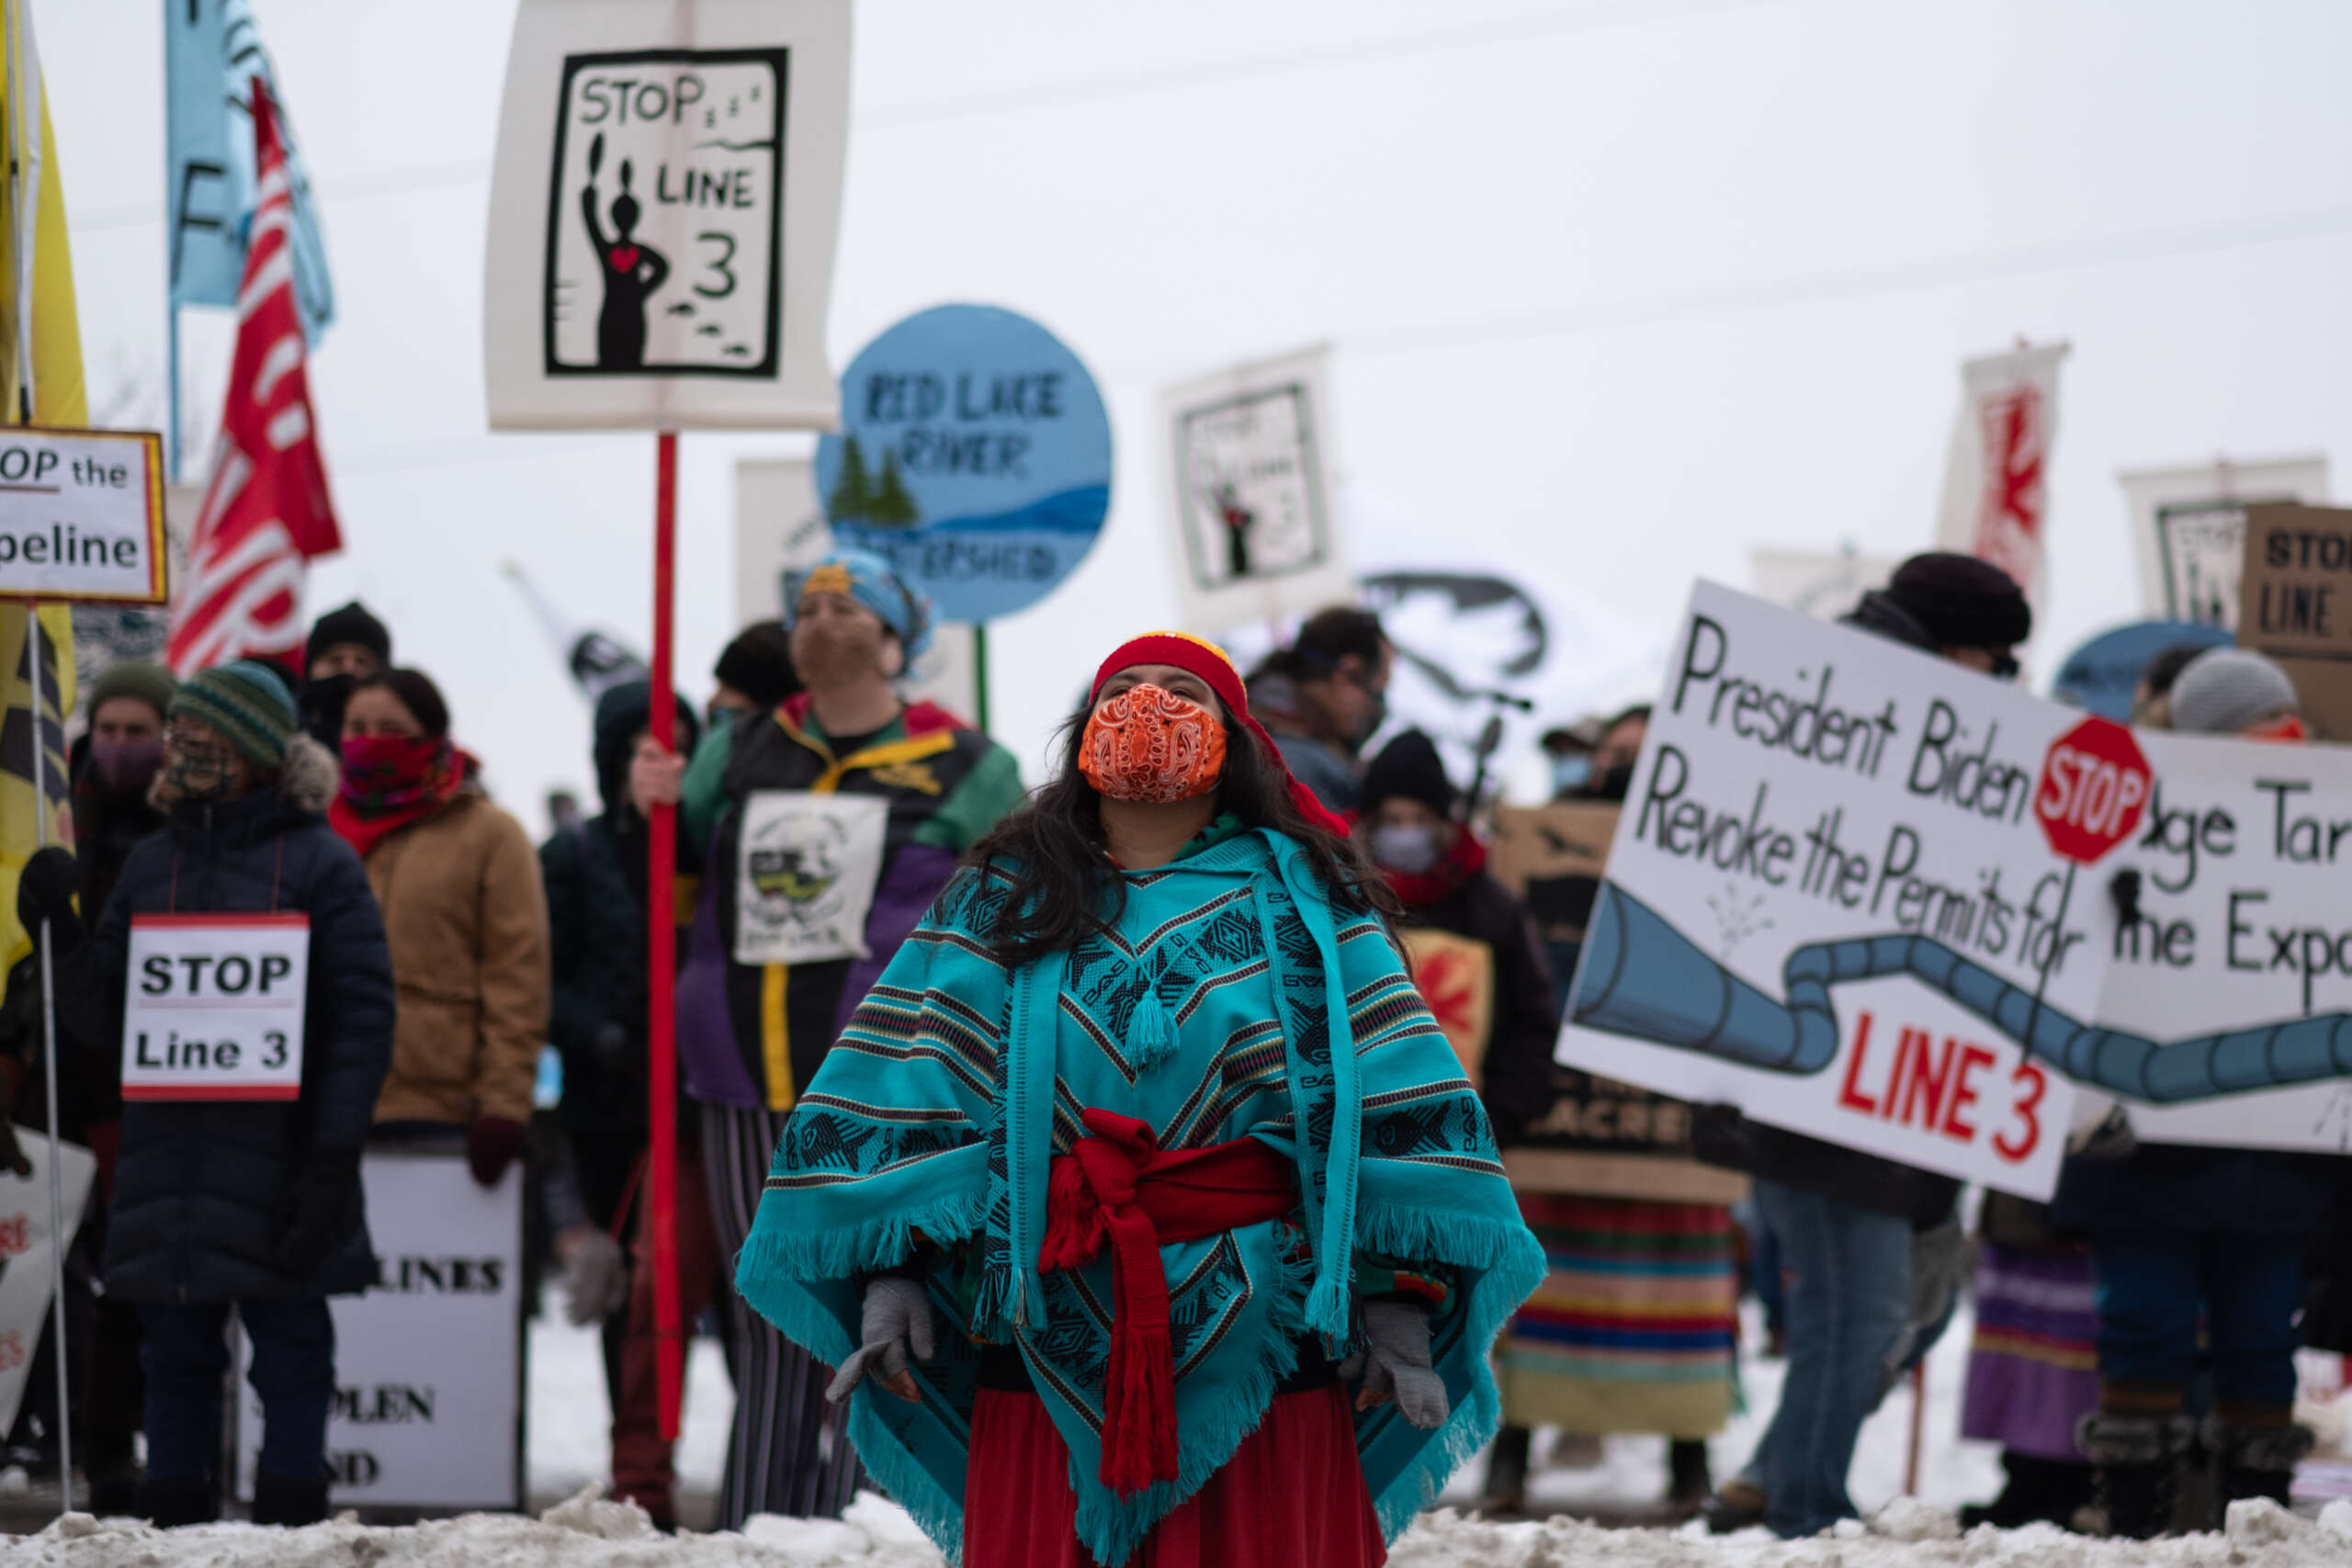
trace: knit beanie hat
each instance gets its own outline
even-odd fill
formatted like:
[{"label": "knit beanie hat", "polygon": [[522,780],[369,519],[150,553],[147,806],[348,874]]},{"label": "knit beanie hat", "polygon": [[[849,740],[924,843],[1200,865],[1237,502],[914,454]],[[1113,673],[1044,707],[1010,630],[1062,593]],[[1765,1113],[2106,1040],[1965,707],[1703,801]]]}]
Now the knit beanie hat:
[{"label": "knit beanie hat", "polygon": [[117,660],[101,672],[91,685],[89,712],[94,717],[99,706],[116,697],[131,697],[149,704],[160,717],[169,714],[178,684],[169,670],[153,660]]},{"label": "knit beanie hat", "polygon": [[1937,646],[2005,650],[2029,640],[2032,626],[2031,612],[2021,588],[1997,566],[1973,557],[1948,552],[1926,552],[1911,558],[1895,570],[1884,592],[1934,638]]},{"label": "knit beanie hat", "polygon": [[311,630],[305,651],[305,669],[317,657],[334,646],[348,644],[363,647],[372,652],[379,664],[390,664],[390,639],[388,628],[356,600],[322,615]]},{"label": "knit beanie hat", "polygon": [[170,717],[193,716],[209,725],[257,768],[275,772],[284,764],[289,742],[299,728],[295,705],[281,679],[258,660],[243,660],[201,671],[181,684],[170,705]]},{"label": "knit beanie hat", "polygon": [[1446,773],[1443,763],[1430,737],[1418,729],[1408,729],[1396,736],[1379,752],[1367,768],[1358,795],[1367,817],[1385,800],[1399,796],[1419,802],[1442,818],[1452,814],[1458,794]]},{"label": "knit beanie hat", "polygon": [[929,598],[910,586],[887,559],[876,553],[854,548],[835,548],[805,571],[787,570],[783,577],[784,599],[782,623],[788,631],[795,624],[802,597],[810,592],[842,593],[876,615],[899,640],[910,661],[926,652],[933,637],[933,607]]},{"label": "knit beanie hat", "polygon": [[752,624],[730,641],[720,655],[712,673],[720,683],[744,694],[763,711],[772,710],[805,688],[791,661],[789,636],[780,620],[768,620]]},{"label": "knit beanie hat", "polygon": [[2298,694],[2285,672],[2273,660],[2251,649],[2222,646],[2202,654],[2184,669],[2170,689],[2174,729],[2184,734],[2236,735],[2262,720],[2299,710]]}]

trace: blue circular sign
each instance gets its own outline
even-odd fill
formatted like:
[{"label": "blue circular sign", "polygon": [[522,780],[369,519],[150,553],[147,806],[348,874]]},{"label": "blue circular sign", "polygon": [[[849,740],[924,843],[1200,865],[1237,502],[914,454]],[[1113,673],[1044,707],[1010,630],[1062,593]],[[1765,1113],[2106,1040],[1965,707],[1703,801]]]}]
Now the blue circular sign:
[{"label": "blue circular sign", "polygon": [[941,621],[978,623],[1018,612],[1045,596],[1075,569],[1091,547],[1108,513],[1113,447],[1107,411],[1093,379],[1075,355],[1043,326],[1010,310],[953,304],[918,312],[883,333],[858,355],[842,377],[842,431],[821,438],[814,464],[819,492],[837,543],[876,552],[932,599]]},{"label": "blue circular sign", "polygon": [[2234,638],[2223,628],[2198,623],[2165,621],[2144,621],[2127,625],[2093,637],[2076,649],[2061,666],[2053,682],[2053,697],[2118,722],[2129,722],[2139,676],[2154,658],[2177,645],[2192,645],[2201,649],[2230,644]]}]

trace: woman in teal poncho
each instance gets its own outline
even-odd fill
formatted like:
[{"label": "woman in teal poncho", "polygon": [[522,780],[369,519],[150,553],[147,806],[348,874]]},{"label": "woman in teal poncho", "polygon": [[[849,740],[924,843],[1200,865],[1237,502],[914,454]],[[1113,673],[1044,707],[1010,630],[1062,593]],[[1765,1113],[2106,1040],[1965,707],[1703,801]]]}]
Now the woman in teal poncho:
[{"label": "woman in teal poncho", "polygon": [[737,1280],[749,1302],[832,1366],[866,1467],[964,1568],[1041,1564],[1378,1564],[1391,1540],[1498,1419],[1487,1354],[1496,1331],[1543,1274],[1473,1089],[1411,984],[1382,917],[1389,897],[1333,819],[1286,775],[1222,652],[1193,638],[1163,633],[1133,640],[1105,660],[1057,780],[984,841],[856,1011],[787,1122]]}]

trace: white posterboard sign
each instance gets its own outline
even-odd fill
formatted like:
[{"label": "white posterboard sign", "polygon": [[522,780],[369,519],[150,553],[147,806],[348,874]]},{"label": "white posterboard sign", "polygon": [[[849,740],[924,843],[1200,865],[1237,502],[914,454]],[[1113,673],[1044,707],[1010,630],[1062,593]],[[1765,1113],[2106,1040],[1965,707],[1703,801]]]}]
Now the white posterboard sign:
[{"label": "white posterboard sign", "polygon": [[[1758,1120],[2033,1198],[2051,1193],[2078,1090],[2120,1101],[2144,1141],[2352,1151],[2352,932],[2344,926],[2341,886],[2352,859],[2352,751],[2132,733],[1920,653],[1701,583],[1675,644],[1583,948],[1558,1060],[1696,1101],[1729,1100]],[[2136,916],[2127,922],[2112,887],[2122,869],[2141,873]],[[2101,761],[2120,751],[2140,760],[2137,775]]]},{"label": "white posterboard sign", "polygon": [[831,428],[840,412],[824,342],[846,146],[850,16],[848,0],[522,0],[512,42],[492,181],[485,331],[489,423],[495,428]]},{"label": "white posterboard sign", "polygon": [[289,1100],[300,1097],[302,1075],[310,931],[307,914],[278,913],[241,915],[134,915],[129,942],[121,1060],[123,1098],[128,1100]]},{"label": "white posterboard sign", "polygon": [[0,436],[0,597],[125,604],[161,604],[169,598],[162,444],[154,434],[18,426]]},{"label": "white posterboard sign", "polygon": [[1332,435],[1327,348],[1244,365],[1167,389],[1161,395],[1175,503],[1171,532],[1184,626],[1212,635],[1234,626],[1300,617],[1331,604],[1353,603],[1357,592],[1340,537],[1331,457]]},{"label": "white posterboard sign", "polygon": [[[51,1304],[54,1273],[48,1191],[49,1141],[46,1135],[20,1126],[17,1130],[19,1147],[33,1168],[25,1178],[0,1171],[0,1431],[12,1427],[23,1399],[31,1365]],[[62,1141],[58,1145],[59,1202],[64,1226],[62,1245],[70,1249],[85,1210],[96,1171],[96,1157],[84,1147]]]},{"label": "white posterboard sign", "polygon": [[2118,477],[2130,504],[2143,609],[2153,618],[2192,622],[2234,631],[2237,622],[2247,506],[2281,501],[2322,505],[2328,500],[2328,468],[2324,454],[2238,461],[2222,458],[2203,464],[2120,471]]},{"label": "white posterboard sign", "polygon": [[[512,1166],[494,1189],[481,1188],[460,1157],[370,1150],[362,1164],[368,1224],[379,1268],[377,1286],[363,1295],[333,1298],[336,1384],[328,1433],[334,1506],[504,1509],[523,1505],[522,1178]],[[252,1348],[240,1332],[238,1367],[242,1403],[236,1426],[238,1495],[250,1499],[264,1420],[260,1401],[243,1380]]]}]

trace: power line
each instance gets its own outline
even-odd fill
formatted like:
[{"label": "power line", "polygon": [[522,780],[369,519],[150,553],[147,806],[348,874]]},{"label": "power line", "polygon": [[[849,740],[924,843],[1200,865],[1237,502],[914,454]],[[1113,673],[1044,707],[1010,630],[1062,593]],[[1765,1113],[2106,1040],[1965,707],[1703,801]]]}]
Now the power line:
[{"label": "power line", "polygon": [[[1525,15],[1453,28],[1429,28],[1348,45],[1311,48],[1155,70],[1147,70],[879,106],[852,118],[853,130],[889,130],[1041,108],[1052,108],[1215,84],[1252,80],[1435,53],[1481,49],[1749,8],[1789,0],[1604,0],[1559,11]],[[474,186],[489,180],[492,165],[486,160],[468,160],[356,175],[315,189],[322,203]],[[80,232],[162,223],[164,210],[155,202],[94,209],[72,226]]]}]

